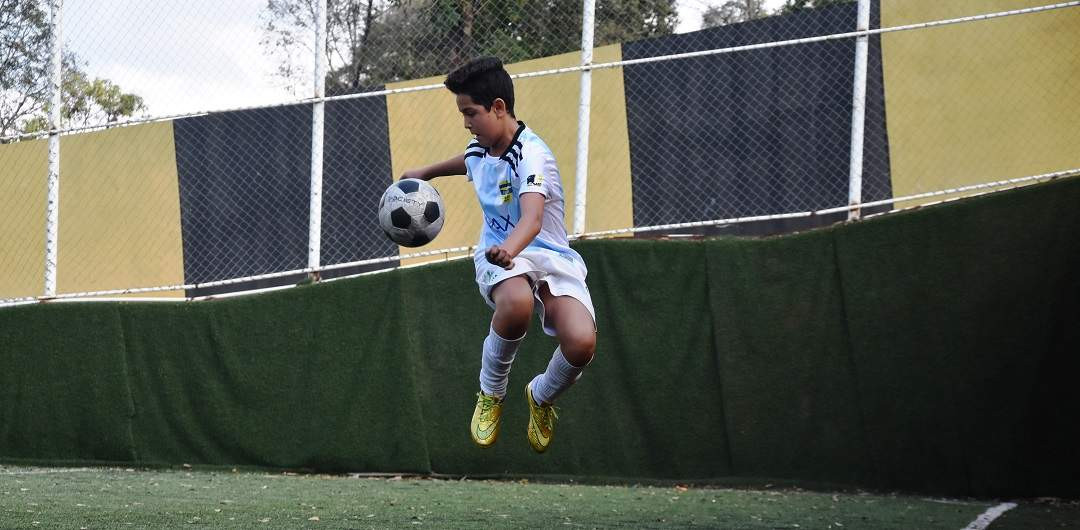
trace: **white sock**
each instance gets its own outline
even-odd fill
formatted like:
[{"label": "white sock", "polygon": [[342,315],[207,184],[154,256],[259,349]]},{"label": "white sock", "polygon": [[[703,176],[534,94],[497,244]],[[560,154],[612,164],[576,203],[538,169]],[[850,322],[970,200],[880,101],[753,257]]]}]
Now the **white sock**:
[{"label": "white sock", "polygon": [[585,366],[578,367],[569,363],[564,356],[560,348],[556,348],[545,372],[537,376],[532,380],[531,385],[533,398],[540,404],[546,403],[551,404],[554,400],[579,379]]},{"label": "white sock", "polygon": [[514,340],[507,340],[499,336],[492,327],[483,345],[482,364],[479,381],[481,389],[485,394],[495,396],[501,399],[506,395],[508,376],[519,345],[523,339],[524,335]]}]

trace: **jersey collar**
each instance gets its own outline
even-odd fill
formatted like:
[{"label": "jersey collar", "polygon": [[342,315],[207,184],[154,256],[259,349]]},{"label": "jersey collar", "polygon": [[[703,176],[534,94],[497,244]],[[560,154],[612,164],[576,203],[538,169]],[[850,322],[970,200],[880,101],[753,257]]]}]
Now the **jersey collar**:
[{"label": "jersey collar", "polygon": [[[508,144],[505,152],[498,157],[505,160],[510,152],[511,153],[516,145],[520,148],[521,145],[519,141],[519,137],[527,127],[523,121],[518,121],[518,127],[511,140]],[[493,156],[495,154],[490,152],[488,154]]]},{"label": "jersey collar", "polygon": [[[522,134],[526,127],[525,123],[522,121],[518,121],[519,126],[507,147],[506,151],[498,158],[509,163],[514,170],[516,171],[517,162],[520,161],[522,144],[519,140],[520,135]],[[515,146],[517,150],[515,153]]]}]

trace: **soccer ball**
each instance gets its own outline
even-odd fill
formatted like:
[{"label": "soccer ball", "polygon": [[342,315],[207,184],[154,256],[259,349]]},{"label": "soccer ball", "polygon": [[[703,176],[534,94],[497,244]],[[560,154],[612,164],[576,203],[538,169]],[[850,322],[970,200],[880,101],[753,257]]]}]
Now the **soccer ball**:
[{"label": "soccer ball", "polygon": [[388,187],[380,200],[378,217],[380,226],[390,239],[401,246],[410,247],[422,246],[435,238],[444,224],[444,207],[441,197],[435,188],[426,182],[418,179],[403,179]]}]

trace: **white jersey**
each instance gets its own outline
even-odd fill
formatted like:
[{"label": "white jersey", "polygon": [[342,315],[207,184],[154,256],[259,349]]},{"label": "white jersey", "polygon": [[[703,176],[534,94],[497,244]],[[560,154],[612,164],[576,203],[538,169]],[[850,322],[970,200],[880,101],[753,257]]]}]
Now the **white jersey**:
[{"label": "white jersey", "polygon": [[521,218],[520,196],[525,193],[539,193],[545,197],[540,232],[526,248],[540,248],[555,252],[574,261],[582,262],[578,253],[569,247],[564,220],[564,200],[561,179],[554,155],[545,143],[521,121],[506,153],[499,157],[491,156],[487,149],[474,141],[469,144],[464,155],[468,178],[473,184],[484,215],[484,222],[478,245],[478,252],[482,252],[491,246],[503,243]]}]

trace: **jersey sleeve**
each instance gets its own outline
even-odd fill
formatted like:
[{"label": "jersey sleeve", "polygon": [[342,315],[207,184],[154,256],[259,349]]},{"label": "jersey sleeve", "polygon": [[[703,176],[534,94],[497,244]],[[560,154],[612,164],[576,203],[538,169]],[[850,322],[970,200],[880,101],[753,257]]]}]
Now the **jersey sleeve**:
[{"label": "jersey sleeve", "polygon": [[517,169],[520,180],[520,184],[518,188],[518,195],[532,192],[541,194],[548,199],[552,196],[551,188],[558,178],[558,171],[556,161],[552,153],[546,149],[527,144],[522,150],[522,157]]},{"label": "jersey sleeve", "polygon": [[466,168],[466,174],[468,181],[473,181],[473,165],[482,159],[486,153],[486,149],[482,147],[479,143],[474,140],[471,140],[463,155]]}]

